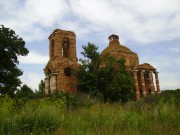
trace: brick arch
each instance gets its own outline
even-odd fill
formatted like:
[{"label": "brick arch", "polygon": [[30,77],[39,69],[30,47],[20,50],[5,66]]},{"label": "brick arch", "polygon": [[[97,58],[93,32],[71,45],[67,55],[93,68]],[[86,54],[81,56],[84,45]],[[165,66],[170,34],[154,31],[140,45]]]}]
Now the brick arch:
[{"label": "brick arch", "polygon": [[53,66],[51,62],[49,62],[45,68],[45,70],[44,68],[45,75],[50,75],[50,74],[55,72],[55,68]]}]

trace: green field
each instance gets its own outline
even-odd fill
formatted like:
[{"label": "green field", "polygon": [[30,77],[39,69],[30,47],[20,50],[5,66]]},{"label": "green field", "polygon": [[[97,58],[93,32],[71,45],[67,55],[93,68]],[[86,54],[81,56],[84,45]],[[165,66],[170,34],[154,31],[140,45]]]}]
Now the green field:
[{"label": "green field", "polygon": [[20,99],[13,99],[6,96],[0,97],[0,134],[3,135],[45,135],[43,134],[56,135],[176,135],[180,134],[180,120],[179,91],[174,94],[168,94],[168,92],[162,96],[147,97],[143,100],[137,102],[135,101],[130,101],[122,105],[121,103],[103,103],[94,99],[88,97],[84,98],[79,98],[68,103],[66,96],[55,97],[48,97],[33,99],[26,100]]}]

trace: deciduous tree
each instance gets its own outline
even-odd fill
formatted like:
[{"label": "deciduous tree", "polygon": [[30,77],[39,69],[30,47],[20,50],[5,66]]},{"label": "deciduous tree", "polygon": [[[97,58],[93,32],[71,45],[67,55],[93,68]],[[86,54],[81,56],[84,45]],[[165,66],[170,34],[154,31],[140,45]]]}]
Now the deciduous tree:
[{"label": "deciduous tree", "polygon": [[25,41],[21,38],[16,35],[15,31],[12,30],[8,28],[5,28],[2,24],[0,27],[0,94],[8,94],[12,96],[14,93],[14,92],[21,83],[20,79],[18,77],[22,75],[24,73],[17,67],[18,63],[19,65],[18,56],[24,56],[28,54],[28,51],[26,47],[25,49]]},{"label": "deciduous tree", "polygon": [[84,59],[80,59],[81,66],[79,67],[77,75],[78,79],[78,88],[80,91],[87,92],[93,94],[97,94],[98,90],[97,89],[98,77],[99,61],[100,63],[99,56],[98,47],[95,45],[90,43],[89,42],[87,46],[83,46],[81,47],[85,50],[84,51],[80,53],[84,56]]},{"label": "deciduous tree", "polygon": [[35,96],[33,95],[35,95],[33,91],[30,87],[25,84],[18,90],[17,89],[16,96],[18,98],[20,98],[29,99],[33,97]]},{"label": "deciduous tree", "polygon": [[125,102],[129,99],[132,98],[132,94],[131,90],[133,89],[133,80],[131,76],[127,71],[125,65],[125,59],[123,58],[117,60],[113,57],[111,56],[101,57],[98,51],[98,47],[96,45],[88,43],[88,45],[87,46],[83,46],[84,52],[80,53],[84,55],[84,59],[80,59],[81,67],[80,65],[79,69],[77,73],[78,81],[78,90],[89,93],[94,95],[101,94],[103,97],[105,102],[109,101],[107,100],[114,101],[118,101]]}]

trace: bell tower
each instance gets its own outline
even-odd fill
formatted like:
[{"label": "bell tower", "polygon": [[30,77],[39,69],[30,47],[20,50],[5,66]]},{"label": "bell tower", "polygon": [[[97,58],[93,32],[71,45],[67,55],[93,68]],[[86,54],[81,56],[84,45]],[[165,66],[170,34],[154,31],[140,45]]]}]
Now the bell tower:
[{"label": "bell tower", "polygon": [[72,69],[77,68],[78,65],[76,53],[76,37],[75,33],[71,31],[67,31],[59,29],[56,29],[49,37],[49,60],[44,70],[45,76],[46,74],[45,83],[45,92],[46,94],[50,93],[54,93],[58,91],[64,91],[75,92],[76,90],[76,78],[71,73]]},{"label": "bell tower", "polygon": [[49,54],[50,60],[56,60],[54,59],[62,60],[67,58],[72,60],[74,61],[76,60],[77,62],[76,49],[76,36],[74,32],[68,31],[57,29],[49,36],[49,44],[50,42],[49,49]]}]

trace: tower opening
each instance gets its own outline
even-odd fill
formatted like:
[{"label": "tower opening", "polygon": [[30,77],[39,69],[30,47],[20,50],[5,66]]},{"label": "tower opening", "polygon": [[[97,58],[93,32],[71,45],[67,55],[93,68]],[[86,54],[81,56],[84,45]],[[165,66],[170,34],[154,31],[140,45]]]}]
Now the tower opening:
[{"label": "tower opening", "polygon": [[68,58],[69,56],[69,38],[64,37],[66,38],[63,39],[62,46],[62,53],[63,57],[64,57]]},{"label": "tower opening", "polygon": [[54,39],[52,39],[51,44],[51,56],[54,57]]},{"label": "tower opening", "polygon": [[65,76],[70,77],[71,77],[71,68],[69,67],[67,68],[65,68],[64,71]]}]

